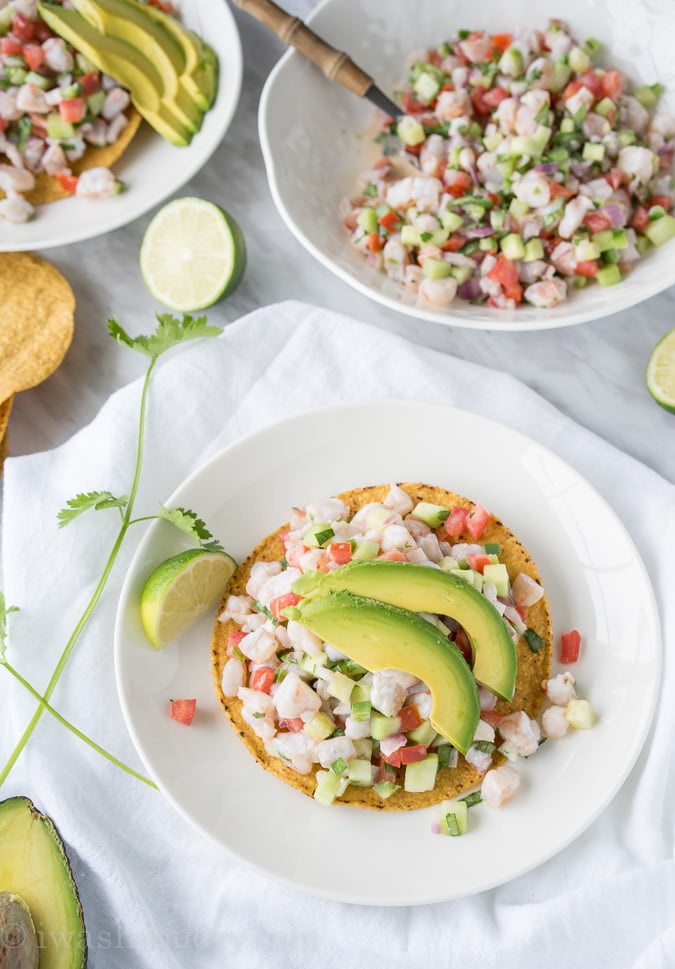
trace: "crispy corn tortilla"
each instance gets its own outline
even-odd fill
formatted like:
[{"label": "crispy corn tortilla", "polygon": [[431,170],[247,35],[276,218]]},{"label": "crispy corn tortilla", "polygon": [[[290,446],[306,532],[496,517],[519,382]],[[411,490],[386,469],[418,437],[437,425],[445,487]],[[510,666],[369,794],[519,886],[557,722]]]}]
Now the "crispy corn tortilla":
[{"label": "crispy corn tortilla", "polygon": [[0,401],[7,400],[13,393],[33,387],[47,378],[60,364],[70,344],[73,335],[75,300],[72,289],[62,274],[48,262],[30,253],[0,253]]},{"label": "crispy corn tortilla", "polygon": [[[242,717],[240,699],[223,696],[220,684],[223,668],[228,659],[227,646],[229,632],[240,628],[233,621],[221,622],[216,619],[212,643],[212,668],[215,687],[222,706],[234,728],[260,765],[306,795],[313,797],[317,764],[309,775],[300,774],[266,751],[262,740],[256,736]],[[499,699],[496,709],[503,714],[523,709],[532,719],[538,715],[544,696],[541,683],[550,675],[552,651],[552,631],[548,606],[545,597],[528,609],[527,623],[544,639],[546,646],[537,652],[532,652],[522,636],[517,645],[518,669],[514,697],[510,704]],[[441,769],[435,787],[430,792],[410,793],[401,789],[385,801],[371,788],[350,787],[338,801],[356,806],[380,810],[407,810],[421,808],[464,793],[481,784],[481,775],[459,755],[458,767]],[[537,569],[527,551],[508,528],[493,517],[480,538],[481,543],[498,542],[501,547],[500,560],[506,564],[511,579],[523,572],[540,582]],[[246,595],[245,588],[253,563],[261,561],[280,561],[285,552],[277,534],[289,525],[285,525],[258,544],[234,573],[226,590],[223,603],[229,595]],[[449,507],[473,507],[472,501],[441,488],[418,483],[401,483],[401,487],[417,502],[424,501]],[[352,514],[368,502],[383,501],[389,490],[389,485],[379,485],[349,491],[338,496],[351,508]],[[458,541],[473,541],[468,535],[459,537]],[[504,759],[500,755],[495,755],[494,764]],[[399,783],[403,784],[401,768]]]},{"label": "crispy corn tortilla", "polygon": [[[69,166],[74,175],[79,175],[85,170],[97,167],[111,168],[127,148],[137,131],[142,119],[140,114],[131,106],[125,113],[128,119],[128,123],[122,131],[114,144],[102,146],[89,145],[83,157]],[[26,200],[34,206],[44,204],[64,198],[69,197],[70,193],[66,192],[61,186],[56,176],[42,172],[35,175],[35,186],[31,191],[23,193]],[[0,190],[0,198],[4,197],[4,193]],[[0,159],[5,160],[1,153]]]},{"label": "crispy corn tortilla", "polygon": [[7,428],[13,401],[13,395],[0,403],[0,475],[2,472],[4,461],[8,452],[8,441]]}]

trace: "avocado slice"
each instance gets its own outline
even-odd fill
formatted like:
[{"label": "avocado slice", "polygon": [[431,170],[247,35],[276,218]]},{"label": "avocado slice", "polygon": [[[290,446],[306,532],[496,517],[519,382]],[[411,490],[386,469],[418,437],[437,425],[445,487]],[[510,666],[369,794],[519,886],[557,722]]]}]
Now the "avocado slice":
[{"label": "avocado slice", "polygon": [[63,843],[51,819],[38,811],[28,798],[18,795],[0,803],[0,892],[19,896],[27,907],[40,944],[39,959],[40,969],[85,969],[87,958],[86,934],[81,904]]},{"label": "avocado slice", "polygon": [[142,5],[123,0],[72,0],[74,7],[91,25],[105,36],[117,38],[129,44],[150,61],[160,75],[163,89],[163,99],[170,102],[174,111],[184,125],[193,133],[201,127],[203,111],[180,82],[180,76],[185,68],[185,55],[182,48],[162,24],[146,16]]},{"label": "avocado slice", "polygon": [[492,604],[480,593],[461,579],[440,570],[405,562],[385,561],[360,561],[347,564],[329,573],[309,573],[293,582],[293,591],[302,596],[324,595],[329,591],[346,590],[415,612],[425,612],[449,616],[461,624],[471,641],[474,655],[473,674],[476,680],[505,700],[511,700],[514,693],[517,668],[517,656],[515,646],[501,617]]},{"label": "avocado slice", "polygon": [[160,74],[151,62],[133,46],[117,38],[105,36],[98,31],[77,11],[51,3],[38,3],[39,14],[52,30],[71,44],[100,70],[113,77],[130,91],[132,102],[139,112],[159,134],[174,145],[185,146],[190,143],[192,133],[178,117],[171,104],[163,100],[163,86]]},{"label": "avocado slice", "polygon": [[185,57],[185,69],[181,77],[181,81],[204,112],[211,107],[215,99],[218,83],[218,62],[215,51],[194,32],[183,27],[177,20],[154,6],[148,5],[143,7],[146,16],[162,25],[182,47]]},{"label": "avocado slice", "polygon": [[339,649],[355,662],[372,672],[388,669],[398,669],[410,673],[424,681],[431,691],[433,705],[430,720],[435,730],[464,754],[471,746],[480,715],[480,708],[475,680],[459,649],[431,624],[413,612],[344,591],[301,600],[300,605],[286,609],[284,613]]}]

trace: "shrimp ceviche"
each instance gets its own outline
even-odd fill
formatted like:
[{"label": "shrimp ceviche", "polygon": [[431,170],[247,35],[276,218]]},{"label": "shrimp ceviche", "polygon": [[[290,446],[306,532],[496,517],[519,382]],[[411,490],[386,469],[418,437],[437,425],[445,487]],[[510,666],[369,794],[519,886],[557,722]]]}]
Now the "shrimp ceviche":
[{"label": "shrimp ceviche", "polygon": [[[373,266],[416,295],[421,306],[446,307],[456,298],[510,310],[523,303],[550,309],[567,298],[571,287],[582,287],[593,281],[605,287],[620,282],[650,247],[663,244],[675,236],[673,163],[675,119],[658,108],[660,84],[635,86],[618,70],[593,64],[602,46],[594,38],[578,43],[558,19],[543,29],[499,34],[462,30],[451,40],[413,55],[402,97],[403,118],[387,122],[378,138],[385,156],[363,175],[359,195],[343,202],[344,223],[353,244]],[[389,157],[400,152],[419,171],[398,179]]]},{"label": "shrimp ceviche", "polygon": [[108,197],[120,191],[121,185],[107,166],[95,166],[75,175],[72,166],[81,160],[90,147],[104,148],[116,144],[130,122],[125,112],[130,104],[130,94],[110,77],[101,73],[67,42],[54,34],[38,14],[36,0],[11,0],[0,11],[0,151],[6,160],[0,166],[0,188],[6,195],[0,202],[0,217],[12,223],[24,223],[34,215],[34,205],[24,196],[34,190],[38,179],[53,178],[54,188],[44,183],[40,193],[41,201],[50,201],[52,194],[75,194],[82,197]]},{"label": "shrimp ceviche", "polygon": [[[570,727],[590,727],[595,719],[590,703],[577,697],[573,672],[551,673],[551,629],[544,589],[532,560],[513,534],[480,505],[440,488],[409,483],[366,488],[292,509],[289,524],[260,544],[236,572],[225,595],[214,635],[214,676],[223,707],[249,749],[263,766],[325,805],[337,800],[369,808],[412,809],[465,795],[464,806],[481,800],[496,808],[509,799],[519,785],[518,762],[535,753],[546,738],[562,739]],[[485,685],[488,674],[470,684],[477,696],[475,717],[463,754],[435,729],[433,686],[397,666],[369,672],[344,651],[311,630],[303,619],[303,595],[326,582],[339,589],[342,577],[392,571],[392,563],[408,563],[405,584],[426,583],[432,570],[455,577],[454,584],[472,590],[514,657],[509,700]],[[463,668],[478,671],[477,647],[456,619],[440,614],[398,611],[439,638],[441,652],[453,651]],[[580,635],[573,630],[563,636],[562,664],[575,663],[579,656]],[[337,621],[340,628],[350,624],[346,614]],[[386,600],[370,604],[386,610]],[[385,635],[385,649],[394,649]]]}]

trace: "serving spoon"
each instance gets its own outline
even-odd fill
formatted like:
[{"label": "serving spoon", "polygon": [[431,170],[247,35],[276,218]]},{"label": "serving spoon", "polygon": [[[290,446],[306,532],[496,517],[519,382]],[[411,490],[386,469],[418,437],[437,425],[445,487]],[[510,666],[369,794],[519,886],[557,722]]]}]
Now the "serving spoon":
[{"label": "serving spoon", "polygon": [[356,95],[365,98],[393,119],[400,117],[402,113],[401,108],[378,88],[371,77],[353,62],[347,54],[336,49],[321,38],[300,19],[288,13],[271,0],[233,0],[236,6],[248,13],[272,30],[286,44],[293,47],[300,53],[321,69],[325,76],[331,81],[337,82]]}]

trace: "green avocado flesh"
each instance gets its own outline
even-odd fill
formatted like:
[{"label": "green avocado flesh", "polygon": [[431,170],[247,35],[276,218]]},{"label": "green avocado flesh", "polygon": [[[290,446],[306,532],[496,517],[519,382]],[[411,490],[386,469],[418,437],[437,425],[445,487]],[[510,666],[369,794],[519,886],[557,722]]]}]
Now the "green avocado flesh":
[{"label": "green avocado flesh", "polygon": [[180,82],[180,77],[185,67],[185,56],[182,48],[165,27],[146,15],[143,6],[126,0],[72,0],[74,7],[92,26],[106,36],[117,38],[129,44],[152,63],[161,77],[164,99],[170,101],[173,109],[183,124],[193,133],[201,126],[202,110]]},{"label": "green avocado flesh", "polygon": [[85,929],[81,907],[70,867],[63,844],[51,820],[36,810],[31,801],[24,797],[13,797],[0,803],[0,892],[18,895],[28,908],[36,932],[39,948],[39,969],[84,969],[87,955]]},{"label": "green avocado flesh", "polygon": [[398,669],[412,674],[425,682],[430,689],[433,705],[430,720],[435,730],[464,754],[471,746],[480,715],[479,701],[474,677],[458,648],[432,625],[412,612],[347,592],[341,591],[314,598],[304,599],[299,605],[286,611],[288,615],[369,671],[375,672],[387,669]]},{"label": "green avocado flesh", "polygon": [[499,613],[483,595],[462,580],[440,570],[404,562],[386,561],[361,561],[348,564],[328,573],[309,573],[293,583],[293,591],[302,596],[321,596],[332,591],[345,590],[415,612],[423,612],[453,617],[464,629],[472,643],[474,656],[473,673],[476,680],[505,700],[513,699],[517,669],[517,658],[515,646]]},{"label": "green avocado flesh", "polygon": [[132,102],[139,112],[160,135],[177,146],[184,146],[190,143],[192,132],[183,122],[171,102],[165,99],[161,76],[152,62],[129,43],[116,37],[105,36],[93,27],[78,11],[50,3],[39,3],[38,8],[41,16],[50,28],[74,47],[104,73],[108,74],[129,90]]}]

